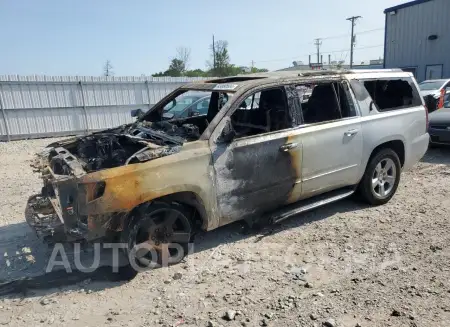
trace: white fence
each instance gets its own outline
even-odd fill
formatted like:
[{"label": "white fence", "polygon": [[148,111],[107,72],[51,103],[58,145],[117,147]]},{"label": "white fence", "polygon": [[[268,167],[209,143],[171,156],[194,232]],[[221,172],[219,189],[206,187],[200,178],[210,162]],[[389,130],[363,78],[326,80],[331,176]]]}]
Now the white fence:
[{"label": "white fence", "polygon": [[12,75],[0,76],[0,141],[56,136],[83,134],[89,132],[132,122],[130,111],[137,108],[145,109],[149,108],[167,94],[184,83],[200,80],[203,78],[145,77],[103,77],[69,76],[20,76]]}]

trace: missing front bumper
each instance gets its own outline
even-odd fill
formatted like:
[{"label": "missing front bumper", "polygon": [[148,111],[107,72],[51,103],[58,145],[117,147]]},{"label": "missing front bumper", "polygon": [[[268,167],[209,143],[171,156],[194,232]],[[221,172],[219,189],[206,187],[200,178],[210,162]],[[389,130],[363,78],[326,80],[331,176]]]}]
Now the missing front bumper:
[{"label": "missing front bumper", "polygon": [[85,238],[85,231],[78,228],[68,230],[67,231],[63,222],[58,215],[57,210],[52,203],[51,198],[40,195],[33,195],[28,200],[25,211],[25,217],[27,222],[35,232],[37,236],[47,242],[70,242],[80,240]]}]

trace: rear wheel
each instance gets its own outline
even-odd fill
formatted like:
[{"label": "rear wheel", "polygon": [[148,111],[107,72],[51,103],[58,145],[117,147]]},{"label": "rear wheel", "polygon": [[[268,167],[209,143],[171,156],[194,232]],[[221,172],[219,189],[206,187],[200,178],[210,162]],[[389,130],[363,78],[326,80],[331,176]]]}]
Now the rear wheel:
[{"label": "rear wheel", "polygon": [[122,234],[122,242],[127,244],[125,251],[133,268],[145,269],[164,266],[180,262],[187,255],[188,249],[188,245],[191,238],[192,226],[188,212],[182,205],[176,203],[154,202],[149,205],[141,208],[137,215]]},{"label": "rear wheel", "polygon": [[373,205],[379,205],[387,203],[392,198],[396,191],[400,180],[401,166],[399,158],[396,152],[389,148],[381,150],[371,158],[368,164],[364,175],[359,186],[359,190],[365,201]]}]

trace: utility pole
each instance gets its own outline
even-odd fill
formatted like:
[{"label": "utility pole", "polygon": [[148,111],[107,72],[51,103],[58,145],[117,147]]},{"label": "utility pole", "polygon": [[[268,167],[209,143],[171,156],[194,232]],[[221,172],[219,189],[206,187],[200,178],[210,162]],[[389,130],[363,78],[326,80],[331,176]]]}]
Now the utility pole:
[{"label": "utility pole", "polygon": [[213,65],[215,71],[216,68],[216,59],[215,44],[214,34],[213,33],[212,43],[213,41],[212,45],[213,53]]},{"label": "utility pole", "polygon": [[353,16],[351,17],[346,19],[346,20],[351,21],[352,26],[351,29],[351,39],[350,58],[350,68],[354,67],[353,66],[353,54],[355,39],[354,32],[354,28],[356,24],[356,22],[359,18],[363,18],[360,16]]},{"label": "utility pole", "polygon": [[322,42],[320,38],[316,39],[315,38],[315,42],[314,44],[317,48],[317,64],[321,63],[320,62],[320,47],[322,44]]}]

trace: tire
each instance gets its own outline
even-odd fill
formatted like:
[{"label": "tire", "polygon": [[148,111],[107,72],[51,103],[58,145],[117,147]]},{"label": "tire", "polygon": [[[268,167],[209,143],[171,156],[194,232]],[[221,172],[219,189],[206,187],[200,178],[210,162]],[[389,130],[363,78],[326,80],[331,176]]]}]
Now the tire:
[{"label": "tire", "polygon": [[[175,203],[169,203],[161,201],[156,201],[149,204],[141,206],[137,211],[135,215],[121,234],[121,242],[126,244],[125,253],[133,268],[138,267],[143,270],[179,263],[187,254],[192,235],[192,224],[190,219],[189,210],[182,205]],[[141,244],[148,245],[153,251],[149,251],[143,249],[136,251],[136,247]],[[131,273],[127,270],[123,270],[129,275]],[[148,252],[140,258],[140,254]],[[166,253],[164,249],[168,249]]]},{"label": "tire", "polygon": [[359,191],[364,201],[372,205],[381,205],[387,203],[394,195],[397,189],[400,180],[401,170],[401,165],[400,160],[396,152],[389,148],[385,148],[377,152],[370,160],[366,168],[366,170],[359,185]]}]

